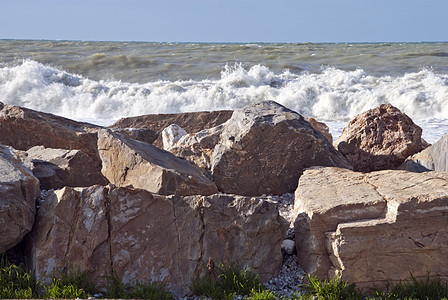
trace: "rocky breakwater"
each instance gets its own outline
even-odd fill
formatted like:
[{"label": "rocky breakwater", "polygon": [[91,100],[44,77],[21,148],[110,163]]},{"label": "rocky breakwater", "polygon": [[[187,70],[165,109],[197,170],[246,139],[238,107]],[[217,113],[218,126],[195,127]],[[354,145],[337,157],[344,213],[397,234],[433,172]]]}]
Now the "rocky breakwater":
[{"label": "rocky breakwater", "polygon": [[395,170],[388,170],[369,173],[361,173],[335,168],[321,168],[306,170],[300,179],[295,196],[295,209],[297,216],[295,223],[296,245],[299,256],[299,263],[307,273],[324,278],[340,275],[343,279],[362,287],[384,287],[388,284],[409,278],[411,272],[415,278],[425,278],[428,274],[448,277],[446,268],[448,253],[448,173],[442,172],[429,172],[421,174]]}]

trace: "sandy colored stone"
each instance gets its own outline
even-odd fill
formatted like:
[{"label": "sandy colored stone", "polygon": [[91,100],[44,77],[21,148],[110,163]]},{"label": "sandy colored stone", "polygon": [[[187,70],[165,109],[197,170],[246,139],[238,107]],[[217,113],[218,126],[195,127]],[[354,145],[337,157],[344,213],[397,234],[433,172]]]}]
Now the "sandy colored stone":
[{"label": "sandy colored stone", "polygon": [[39,181],[33,175],[29,169],[23,165],[16,155],[17,153],[14,149],[0,144],[0,253],[2,253],[19,243],[22,239],[32,228],[35,218],[35,207],[36,199],[40,194]]},{"label": "sandy colored stone", "polygon": [[331,144],[333,143],[333,137],[330,132],[329,129],[329,128],[325,123],[317,121],[316,119],[310,117],[306,117],[305,119],[313,128],[317,130],[323,135],[324,135]]},{"label": "sandy colored stone", "polygon": [[221,192],[252,196],[267,194],[278,194],[291,193],[296,189],[298,179],[306,168],[313,166],[334,166],[350,168],[350,166],[342,155],[338,153],[324,136],[316,130],[298,114],[273,101],[266,101],[251,104],[245,107],[234,111],[233,115],[223,126],[219,141],[214,150],[212,161],[212,169],[213,179]]},{"label": "sandy colored stone", "polygon": [[379,171],[366,174],[333,168],[325,168],[306,171],[300,180],[296,195],[295,209],[298,216],[295,222],[296,244],[299,257],[299,263],[307,273],[325,278],[339,275],[344,280],[362,287],[375,287],[384,288],[388,282],[397,282],[410,278],[410,272],[417,278],[426,278],[428,272],[435,276],[448,277],[445,266],[448,262],[448,230],[446,226],[448,219],[448,173],[442,172],[413,173],[404,171],[392,170]]},{"label": "sandy colored stone", "polygon": [[93,281],[100,285],[104,283],[106,278],[113,270],[121,277],[124,283],[135,284],[136,280],[143,282],[148,280],[166,283],[167,289],[179,296],[187,294],[192,280],[206,271],[204,265],[211,257],[218,267],[221,262],[235,262],[253,267],[265,280],[274,276],[280,271],[282,260],[280,245],[288,226],[284,219],[280,218],[276,204],[260,198],[250,198],[232,195],[190,196],[186,197],[154,195],[144,190],[138,189],[93,186],[88,188],[66,188],[56,191],[42,206],[38,212],[37,222],[31,235],[31,249],[32,267],[37,275],[50,274],[57,268],[68,266],[75,266],[87,271]]},{"label": "sandy colored stone", "polygon": [[367,111],[353,118],[344,129],[341,135],[334,144],[337,149],[345,156],[355,171],[368,172],[377,170],[394,169],[398,167],[410,156],[425,149],[428,145],[421,137],[422,131],[408,116],[390,104],[383,104],[378,107]]},{"label": "sandy colored stone", "polygon": [[132,186],[135,188],[142,188],[154,193],[166,195],[174,194],[179,195],[209,195],[217,192],[215,184],[210,180],[204,176],[200,168],[185,160],[181,159],[166,151],[160,149],[150,144],[135,140],[107,129],[99,130],[98,147],[99,153],[103,164],[102,173],[111,183],[117,186]]}]

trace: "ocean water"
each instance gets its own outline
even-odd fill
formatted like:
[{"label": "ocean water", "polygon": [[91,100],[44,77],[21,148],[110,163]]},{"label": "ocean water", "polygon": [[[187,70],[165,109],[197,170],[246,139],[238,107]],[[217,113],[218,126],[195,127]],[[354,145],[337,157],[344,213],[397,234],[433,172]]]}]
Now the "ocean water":
[{"label": "ocean water", "polygon": [[423,130],[423,138],[432,144],[448,132],[448,43],[304,44],[264,44],[169,43],[43,41],[0,40],[0,102],[22,106],[100,125],[109,125],[123,117],[157,113],[168,113],[239,108],[252,102],[267,100],[274,100],[307,117],[313,117],[328,124],[333,135],[337,137],[350,119],[360,113],[384,103],[390,103],[409,115]]}]

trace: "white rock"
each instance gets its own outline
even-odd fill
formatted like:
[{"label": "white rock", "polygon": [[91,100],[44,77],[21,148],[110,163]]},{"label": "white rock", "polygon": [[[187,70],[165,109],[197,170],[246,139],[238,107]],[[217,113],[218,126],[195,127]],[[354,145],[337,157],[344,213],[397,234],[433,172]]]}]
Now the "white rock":
[{"label": "white rock", "polygon": [[175,147],[175,145],[179,140],[179,139],[188,134],[184,129],[179,126],[175,124],[171,124],[171,125],[162,130],[163,149],[167,151],[168,151]]},{"label": "white rock", "polygon": [[285,239],[282,243],[281,245],[281,249],[287,253],[287,254],[292,255],[294,253],[295,247],[295,243],[294,241],[289,239]]}]

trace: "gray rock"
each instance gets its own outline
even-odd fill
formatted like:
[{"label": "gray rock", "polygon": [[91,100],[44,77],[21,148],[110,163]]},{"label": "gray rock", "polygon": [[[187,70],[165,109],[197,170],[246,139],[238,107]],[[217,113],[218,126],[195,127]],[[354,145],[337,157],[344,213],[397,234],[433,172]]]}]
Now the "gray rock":
[{"label": "gray rock", "polygon": [[16,155],[17,153],[14,149],[0,144],[0,254],[19,243],[22,239],[31,229],[33,225],[35,217],[35,207],[36,199],[40,194],[39,181],[33,175],[29,169],[23,165]]}]

